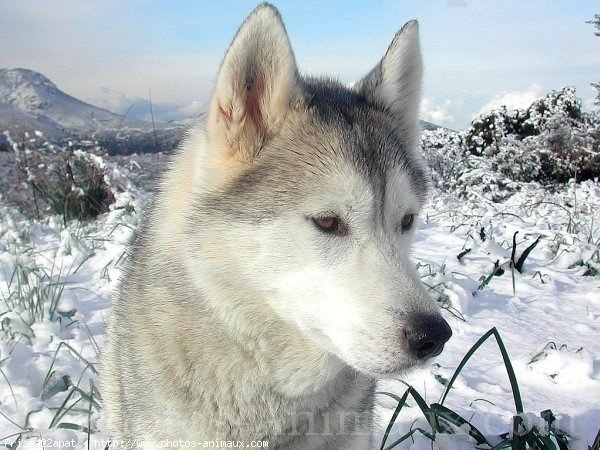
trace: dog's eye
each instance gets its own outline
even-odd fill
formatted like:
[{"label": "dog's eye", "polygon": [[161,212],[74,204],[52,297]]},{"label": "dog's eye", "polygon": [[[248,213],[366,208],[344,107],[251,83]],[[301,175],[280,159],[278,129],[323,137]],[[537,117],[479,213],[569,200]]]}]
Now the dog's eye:
[{"label": "dog's eye", "polygon": [[403,233],[411,229],[413,225],[414,221],[414,214],[406,214],[403,218],[401,224],[401,230]]},{"label": "dog's eye", "polygon": [[314,218],[312,220],[316,227],[321,231],[328,234],[334,234],[340,236],[344,236],[348,234],[348,230],[346,226],[339,218],[335,217],[320,217]]}]

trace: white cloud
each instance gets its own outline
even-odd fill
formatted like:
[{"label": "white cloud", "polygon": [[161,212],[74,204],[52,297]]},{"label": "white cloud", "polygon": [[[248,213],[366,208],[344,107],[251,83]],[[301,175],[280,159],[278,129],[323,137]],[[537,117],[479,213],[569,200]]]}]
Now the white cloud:
[{"label": "white cloud", "polygon": [[102,87],[94,93],[94,96],[86,99],[87,102],[117,114],[125,115],[129,118],[150,121],[154,114],[154,120],[163,121],[179,120],[197,116],[206,110],[206,103],[198,100],[194,100],[187,104],[181,104],[152,101],[152,114],[150,110],[150,102],[148,98],[143,98],[135,96],[128,96],[121,92],[106,87]]},{"label": "white cloud", "polygon": [[505,91],[496,95],[489,101],[478,111],[471,116],[474,119],[495,109],[505,106],[509,110],[524,108],[528,107],[532,102],[540,98],[543,93],[543,87],[536,83],[534,83],[526,89],[522,91]]},{"label": "white cloud", "polygon": [[454,108],[454,104],[451,100],[447,99],[440,104],[436,104],[434,98],[430,97],[426,97],[421,100],[420,113],[421,119],[438,125],[447,125],[454,120],[454,116],[451,114],[451,110]]},{"label": "white cloud", "polygon": [[118,114],[125,114],[129,108],[141,99],[132,97],[128,97],[124,94],[106,87],[101,87],[96,95],[86,99],[87,102],[99,107]]},{"label": "white cloud", "polygon": [[185,118],[194,117],[199,115],[207,110],[207,105],[205,101],[194,100],[190,104],[182,106],[178,111],[179,118]]},{"label": "white cloud", "polygon": [[588,98],[583,101],[583,109],[586,111],[595,111],[600,112],[600,104],[596,103],[598,102],[598,97],[594,96]]}]

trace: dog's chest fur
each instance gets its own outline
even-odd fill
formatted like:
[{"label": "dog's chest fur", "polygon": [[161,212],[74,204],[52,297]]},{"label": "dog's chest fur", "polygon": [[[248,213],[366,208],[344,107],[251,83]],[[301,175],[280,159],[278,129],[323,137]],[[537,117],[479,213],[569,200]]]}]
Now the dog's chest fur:
[{"label": "dog's chest fur", "polygon": [[[108,374],[118,374],[118,383],[106,386],[107,401],[121,414],[109,416],[115,439],[138,439],[158,443],[165,439],[198,442],[211,440],[242,441],[269,440],[269,448],[301,449],[346,448],[369,448],[372,431],[372,409],[374,381],[311,345],[301,337],[288,336],[283,324],[275,319],[266,321],[259,333],[252,332],[241,337],[249,322],[237,321],[241,336],[233,337],[226,332],[219,314],[201,301],[202,296],[182,273],[176,258],[164,257],[150,247],[137,254],[137,262],[127,274],[128,284],[121,287],[121,300],[115,305],[110,332],[120,344],[108,346],[103,369]],[[147,307],[147,300],[152,298],[152,307]],[[323,380],[324,374],[329,374],[329,379]]]}]

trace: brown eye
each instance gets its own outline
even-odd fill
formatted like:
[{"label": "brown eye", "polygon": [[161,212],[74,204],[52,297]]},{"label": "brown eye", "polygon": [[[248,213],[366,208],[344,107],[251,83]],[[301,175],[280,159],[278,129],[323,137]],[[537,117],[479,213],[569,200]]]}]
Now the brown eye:
[{"label": "brown eye", "polygon": [[413,225],[414,221],[414,214],[408,214],[403,217],[401,224],[401,232],[405,232],[411,229]]},{"label": "brown eye", "polygon": [[347,228],[344,223],[340,221],[337,217],[322,217],[318,218],[313,218],[312,220],[316,227],[321,231],[328,234],[334,234],[340,236],[345,236],[348,232]]}]

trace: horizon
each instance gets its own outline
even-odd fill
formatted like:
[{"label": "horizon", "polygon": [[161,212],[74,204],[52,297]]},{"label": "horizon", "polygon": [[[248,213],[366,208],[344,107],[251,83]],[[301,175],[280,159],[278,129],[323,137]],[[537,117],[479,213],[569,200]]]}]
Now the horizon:
[{"label": "horizon", "polygon": [[[594,19],[600,8],[591,1],[550,3],[541,1],[518,3],[514,0],[490,3],[461,0],[438,0],[426,3],[385,1],[365,7],[355,0],[348,2],[307,3],[281,2],[275,4],[283,16],[301,74],[318,75],[327,74],[346,84],[356,81],[370,70],[383,55],[394,35],[406,21],[415,18],[419,21],[425,71],[421,119],[453,129],[466,128],[477,114],[505,104],[510,108],[526,106],[537,98],[568,85],[575,86],[586,110],[592,109],[596,91],[590,84],[600,79],[600,38],[594,35],[596,28],[586,22]],[[30,0],[5,6],[0,22],[0,39],[11,44],[0,46],[0,60],[5,68],[26,68],[43,74],[67,94],[121,115],[134,104],[128,117],[144,119],[149,117],[148,98],[151,91],[155,119],[163,121],[186,118],[202,112],[207,105],[221,60],[237,29],[256,4],[243,0],[221,5],[180,0],[163,4],[142,0],[120,4],[114,0],[101,0],[92,4],[71,4],[66,0],[57,0],[50,11],[40,0]]]}]

